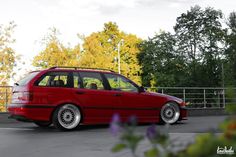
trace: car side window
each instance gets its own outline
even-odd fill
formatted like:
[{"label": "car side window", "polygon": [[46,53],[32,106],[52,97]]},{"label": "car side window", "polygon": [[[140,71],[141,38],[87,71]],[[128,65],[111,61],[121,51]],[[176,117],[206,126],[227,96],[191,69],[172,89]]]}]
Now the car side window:
[{"label": "car side window", "polygon": [[40,79],[37,83],[36,86],[54,87],[68,87],[68,83],[69,73],[67,72],[50,72],[48,73],[41,78]]},{"label": "car side window", "polygon": [[100,74],[101,73],[93,72],[79,72],[79,74],[81,78],[82,86],[81,84],[82,88],[88,89],[99,90],[103,90],[105,89],[104,86],[103,80]]},{"label": "car side window", "polygon": [[38,86],[47,86],[50,76],[48,75],[46,75],[38,84]]},{"label": "car side window", "polygon": [[132,92],[138,92],[138,88],[136,87],[127,79],[118,75],[110,74],[105,74],[105,76],[107,79],[111,88],[111,90],[121,91]]}]

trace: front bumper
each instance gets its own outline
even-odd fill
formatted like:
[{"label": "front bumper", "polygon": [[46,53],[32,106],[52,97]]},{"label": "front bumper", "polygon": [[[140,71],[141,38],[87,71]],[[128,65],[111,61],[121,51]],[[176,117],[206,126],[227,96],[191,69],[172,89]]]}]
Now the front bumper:
[{"label": "front bumper", "polygon": [[181,106],[180,109],[180,120],[187,120],[188,113],[187,108],[186,106]]}]

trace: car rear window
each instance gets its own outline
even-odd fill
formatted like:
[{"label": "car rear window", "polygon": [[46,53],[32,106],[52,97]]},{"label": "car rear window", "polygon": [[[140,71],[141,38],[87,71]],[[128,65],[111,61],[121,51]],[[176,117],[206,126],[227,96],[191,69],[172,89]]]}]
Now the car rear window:
[{"label": "car rear window", "polygon": [[28,74],[24,77],[23,76],[23,80],[22,78],[21,80],[17,82],[17,85],[22,86],[24,86],[30,82],[39,72],[32,72]]}]

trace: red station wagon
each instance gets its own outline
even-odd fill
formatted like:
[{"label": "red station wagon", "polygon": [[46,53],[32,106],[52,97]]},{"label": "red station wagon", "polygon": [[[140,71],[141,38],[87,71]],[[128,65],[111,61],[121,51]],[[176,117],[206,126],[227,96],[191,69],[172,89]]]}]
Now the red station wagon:
[{"label": "red station wagon", "polygon": [[96,69],[76,67],[53,67],[48,69],[40,71],[33,71],[15,85],[13,89],[12,102],[8,107],[10,113],[12,118],[22,121],[31,121],[41,127],[46,127],[52,124],[58,129],[69,130],[76,128],[81,124],[106,124],[110,122],[111,118],[115,113],[119,114],[123,121],[127,120],[129,116],[134,115],[137,117],[140,123],[151,123],[162,122],[172,124],[181,120],[186,119],[187,113],[184,102],[180,99],[175,97],[159,93],[147,92],[144,88],[139,86],[127,78],[110,70],[102,69]]}]

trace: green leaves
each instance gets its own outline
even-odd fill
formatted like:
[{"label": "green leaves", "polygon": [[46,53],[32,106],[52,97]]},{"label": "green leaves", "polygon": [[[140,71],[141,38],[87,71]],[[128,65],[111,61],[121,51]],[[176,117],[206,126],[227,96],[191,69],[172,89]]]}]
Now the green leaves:
[{"label": "green leaves", "polygon": [[178,81],[184,77],[185,71],[186,66],[185,65],[184,56],[178,53],[176,49],[176,40],[175,36],[168,32],[160,32],[160,33],[155,36],[155,37],[143,42],[140,46],[141,52],[138,57],[139,61],[142,66],[142,81],[144,86],[152,87],[161,86],[166,87],[175,86],[179,85],[180,87],[182,82]]},{"label": "green leaves", "polygon": [[126,131],[122,137],[121,135],[121,139],[125,144],[126,142],[127,148],[129,148],[135,155],[135,152],[139,143],[143,138],[143,137],[144,136],[135,134],[135,132],[126,133]]},{"label": "green leaves", "polygon": [[[168,87],[175,86],[203,86],[214,87],[221,86],[223,81],[222,72],[222,65],[224,61],[225,41],[226,30],[222,28],[221,22],[222,18],[222,12],[209,7],[203,9],[198,6],[191,7],[191,8],[191,9],[177,17],[176,23],[174,27],[175,32],[172,34],[168,32],[161,31],[152,38],[142,42],[140,46],[139,62],[142,66],[142,81],[145,86],[153,87],[156,86]],[[234,75],[236,81],[236,71],[228,69],[233,72],[226,73],[229,75]],[[230,51],[229,53],[232,57],[232,62],[235,62],[235,54]],[[231,66],[231,69],[236,69],[236,63]],[[232,77],[227,77],[227,79]]]},{"label": "green leaves", "polygon": [[127,145],[123,143],[118,143],[120,144],[116,144],[112,149],[112,152],[117,153],[115,152],[119,152],[128,147],[127,146]]},{"label": "green leaves", "polygon": [[122,130],[122,132],[120,132],[120,138],[119,136],[120,141],[119,143],[115,145],[112,149],[112,152],[117,152],[121,151],[125,149],[127,149],[131,150],[133,156],[136,156],[136,150],[138,146],[138,144],[145,138],[141,135],[137,134],[135,129],[137,124],[137,120],[135,116],[131,116],[127,122],[123,124],[120,123],[120,120],[119,115],[115,114],[112,119],[112,121],[110,125],[110,129],[112,134],[114,135],[114,130],[116,133],[117,127],[114,127],[114,124],[118,125],[122,128],[118,130]]},{"label": "green leaves", "polygon": [[226,69],[226,71],[227,77],[225,77],[225,81],[228,85],[232,86],[236,86],[236,51],[236,12],[232,12],[229,17],[228,20],[227,24],[229,28],[228,28],[226,36],[226,41],[227,47],[225,51],[226,58],[224,66]]},{"label": "green leaves", "polygon": [[145,157],[157,157],[158,155],[158,150],[155,148],[149,150],[145,152],[144,153]]},{"label": "green leaves", "polygon": [[222,12],[209,7],[203,10],[198,6],[194,6],[188,11],[177,18],[177,22],[174,28],[176,33],[177,40],[177,44],[180,45],[178,49],[179,52],[186,56],[187,71],[191,74],[188,76],[189,82],[193,86],[219,86],[221,82],[221,68],[220,60],[224,51],[220,46],[225,44],[223,43],[224,37],[224,31],[221,25],[220,21],[222,18]]}]

